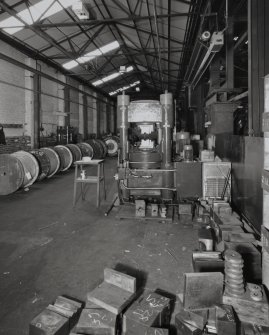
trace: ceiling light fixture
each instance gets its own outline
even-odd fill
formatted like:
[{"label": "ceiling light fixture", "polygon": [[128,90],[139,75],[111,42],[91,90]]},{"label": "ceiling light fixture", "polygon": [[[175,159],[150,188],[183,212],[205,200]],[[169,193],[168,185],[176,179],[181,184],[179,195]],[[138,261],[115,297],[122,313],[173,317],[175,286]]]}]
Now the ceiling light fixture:
[{"label": "ceiling light fixture", "polygon": [[120,43],[119,45],[118,41],[114,41],[98,49],[96,49],[88,53],[83,56],[76,59],[63,64],[62,65],[64,68],[69,70],[79,65],[87,62],[98,57],[99,56],[103,54],[105,54],[120,47]]},{"label": "ceiling light fixture", "polygon": [[120,92],[125,91],[132,87],[136,86],[140,84],[140,81],[135,81],[137,82],[134,82],[127,86],[122,87],[114,91],[109,93],[110,96],[112,96]]},{"label": "ceiling light fixture", "polygon": [[[118,72],[116,72],[109,75],[105,77],[104,77],[101,79],[91,83],[93,84],[91,85],[98,86],[104,84],[104,83],[114,79],[122,75],[124,73],[120,71]],[[128,72],[130,72],[134,70],[133,66],[130,66],[126,68],[125,73]]]}]

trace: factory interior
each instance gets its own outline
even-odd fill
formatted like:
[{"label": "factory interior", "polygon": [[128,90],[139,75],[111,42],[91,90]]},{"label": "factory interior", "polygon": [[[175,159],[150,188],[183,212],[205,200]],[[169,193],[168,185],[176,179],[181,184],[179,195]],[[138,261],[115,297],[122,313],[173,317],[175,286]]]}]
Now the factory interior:
[{"label": "factory interior", "polygon": [[0,0],[0,335],[198,335],[207,334],[230,335],[256,335],[269,334],[269,52],[269,0]]}]

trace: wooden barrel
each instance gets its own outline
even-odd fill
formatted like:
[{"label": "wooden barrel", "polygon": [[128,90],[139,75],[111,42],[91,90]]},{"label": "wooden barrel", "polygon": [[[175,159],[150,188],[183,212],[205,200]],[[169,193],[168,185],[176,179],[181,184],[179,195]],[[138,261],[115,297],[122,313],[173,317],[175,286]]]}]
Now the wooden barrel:
[{"label": "wooden barrel", "polygon": [[24,177],[24,170],[22,164],[18,158],[9,154],[1,154],[0,157],[0,195],[7,195],[12,193],[16,191],[23,185]]},{"label": "wooden barrel", "polygon": [[41,181],[42,180],[48,176],[50,171],[50,161],[46,153],[41,150],[36,149],[29,152],[37,159],[39,166],[39,174],[37,180],[37,181]]},{"label": "wooden barrel", "polygon": [[53,177],[52,176],[56,173],[57,173],[60,167],[60,160],[59,156],[56,151],[55,151],[51,148],[45,147],[38,149],[43,152],[44,152],[49,160],[50,165],[49,172],[47,176],[47,178]]},{"label": "wooden barrel", "polygon": [[24,179],[22,187],[26,188],[30,186],[35,182],[38,177],[39,173],[39,167],[38,162],[34,156],[30,153],[22,150],[11,154],[13,156],[14,156],[19,159],[23,166],[24,172]]},{"label": "wooden barrel", "polygon": [[75,144],[67,144],[66,147],[71,151],[73,159],[73,164],[76,160],[77,161],[81,160],[82,156],[82,154],[80,148]]},{"label": "wooden barrel", "polygon": [[71,152],[66,146],[62,145],[58,145],[53,148],[56,151],[60,158],[60,167],[59,171],[65,171],[69,169],[73,162],[73,157]]},{"label": "wooden barrel", "polygon": [[108,149],[108,156],[112,157],[117,156],[118,148],[119,148],[119,144],[117,139],[114,135],[113,137],[109,137],[105,139],[105,142]]},{"label": "wooden barrel", "polygon": [[88,143],[84,142],[80,143],[77,143],[77,145],[81,150],[82,154],[82,158],[83,157],[87,156],[93,158],[93,150],[92,146]]},{"label": "wooden barrel", "polygon": [[103,157],[103,148],[101,144],[94,139],[90,139],[90,140],[85,141],[92,146],[93,150],[93,159],[102,159]]}]

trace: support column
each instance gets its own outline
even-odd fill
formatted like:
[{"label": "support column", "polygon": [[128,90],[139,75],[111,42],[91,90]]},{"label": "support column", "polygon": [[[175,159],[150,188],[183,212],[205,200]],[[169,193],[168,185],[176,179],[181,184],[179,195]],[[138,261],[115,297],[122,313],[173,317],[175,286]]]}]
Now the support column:
[{"label": "support column", "polygon": [[[65,99],[64,92],[64,86],[59,84],[58,85],[58,98],[59,96],[58,103],[58,124],[56,125],[64,127],[65,125],[65,121],[66,115],[64,114],[65,108],[65,104],[64,97]],[[57,79],[62,80],[60,81],[66,82],[66,78],[64,75],[60,74],[58,74]],[[62,112],[62,116],[61,114]]]},{"label": "support column", "polygon": [[257,136],[261,136],[262,130],[262,115],[264,108],[264,76],[269,73],[269,45],[268,41],[269,25],[269,20],[264,18],[269,18],[269,4],[267,0],[248,0],[248,61],[249,59],[248,68],[248,77],[249,107],[249,135]]},{"label": "support column", "polygon": [[83,97],[83,118],[84,122],[83,127],[83,134],[84,138],[87,138],[88,136],[88,100],[86,94],[84,94]]},{"label": "support column", "polygon": [[[83,100],[84,94],[80,92],[79,93],[79,133],[82,134],[83,138],[85,138],[84,127],[85,120],[84,119],[84,98]],[[84,89],[83,85],[79,85],[79,89],[82,91],[84,91]]]},{"label": "support column", "polygon": [[[101,104],[100,100],[97,100],[96,103],[96,135],[98,139],[100,136],[100,125],[101,109]],[[98,95],[97,96],[98,98]]]},{"label": "support column", "polygon": [[64,112],[66,113],[65,122],[65,126],[70,126],[70,88],[66,86],[65,85],[64,92]]},{"label": "support column", "polygon": [[[30,136],[31,140],[31,148],[35,148],[34,127],[34,85],[33,76],[32,72],[26,70],[25,73],[25,89],[26,87],[25,94],[25,135]],[[25,62],[27,66],[36,67],[36,62],[29,58],[27,58]]]},{"label": "support column", "polygon": [[92,109],[93,107],[92,112],[92,132],[95,134],[97,134],[97,117],[98,113],[97,108],[97,101],[96,99],[97,95],[94,91],[93,93],[91,93],[95,96],[92,99]]},{"label": "support column", "polygon": [[39,148],[40,144],[40,120],[41,100],[41,79],[40,75],[34,73],[33,78],[34,98],[34,127],[33,131],[34,137],[34,146],[35,148]]},{"label": "support column", "polygon": [[111,126],[111,106],[108,101],[108,99],[105,101],[107,101],[106,106],[106,119],[107,121],[105,133],[106,131],[106,133],[110,133],[111,132],[110,128],[111,130],[110,124]]},{"label": "support column", "polygon": [[233,20],[230,16],[228,19],[228,27],[225,34],[225,38],[226,44],[225,42],[226,50],[226,88],[230,89],[234,88],[234,39],[233,41],[234,35],[234,24]]}]

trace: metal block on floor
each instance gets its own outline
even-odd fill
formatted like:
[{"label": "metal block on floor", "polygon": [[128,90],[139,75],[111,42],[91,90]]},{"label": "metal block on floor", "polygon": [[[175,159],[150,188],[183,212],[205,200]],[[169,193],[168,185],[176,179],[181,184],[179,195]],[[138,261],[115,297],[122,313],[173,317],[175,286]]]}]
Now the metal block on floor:
[{"label": "metal block on floor", "polygon": [[245,293],[241,296],[236,297],[231,295],[227,293],[229,292],[224,291],[223,300],[223,304],[232,305],[238,317],[241,322],[246,322],[268,327],[269,325],[269,317],[268,319],[269,311],[268,300],[263,286],[256,285],[247,283]]},{"label": "metal block on floor", "polygon": [[170,317],[170,299],[154,292],[146,292],[143,296],[139,297],[128,309],[123,316],[123,332],[129,334],[145,335],[147,330],[148,331],[150,327],[155,327],[164,328],[169,325]]},{"label": "metal block on floor", "polygon": [[214,251],[194,251],[192,257],[192,263],[194,272],[224,272],[224,260],[222,257],[220,252]]},{"label": "metal block on floor", "polygon": [[202,334],[202,330],[186,322],[177,314],[175,318],[175,322],[177,333],[177,335],[200,335]]},{"label": "metal block on floor", "polygon": [[222,302],[223,287],[224,277],[222,273],[218,272],[206,272],[202,273],[184,273],[184,292],[183,307],[186,309],[200,309],[212,307],[217,304],[221,304]]},{"label": "metal block on floor", "polygon": [[213,251],[213,229],[209,226],[201,228],[198,231],[199,250],[204,251]]},{"label": "metal block on floor", "polygon": [[69,327],[71,330],[78,320],[78,318],[82,308],[82,303],[80,303],[76,301],[62,296],[58,296],[54,304],[47,307],[48,310],[55,312],[59,314],[68,318],[69,320]]},{"label": "metal block on floor", "polygon": [[87,301],[90,302],[115,314],[121,313],[123,309],[129,305],[135,297],[136,285],[136,279],[123,273],[110,269],[104,269],[104,281],[97,287],[92,291],[87,294]]},{"label": "metal block on floor", "polygon": [[225,335],[227,334],[232,335],[236,335],[237,331],[237,327],[235,315],[233,308],[229,305],[220,305],[216,307],[216,322],[217,334],[220,335]]},{"label": "metal block on floor", "polygon": [[32,320],[29,326],[29,335],[68,335],[69,333],[69,322],[68,318],[65,317],[47,309],[45,309],[38,315]]},{"label": "metal block on floor", "polygon": [[93,335],[97,334],[108,335],[115,335],[117,327],[117,315],[108,311],[104,309],[83,309],[77,324],[75,328],[75,331],[80,334],[89,334]]},{"label": "metal block on floor", "polygon": [[138,217],[145,217],[146,213],[146,204],[144,200],[135,200],[135,215]]},{"label": "metal block on floor", "polygon": [[208,309],[196,310],[187,310],[181,309],[181,311],[175,317],[180,319],[184,322],[192,326],[201,330],[203,330],[207,322],[208,316]]}]

